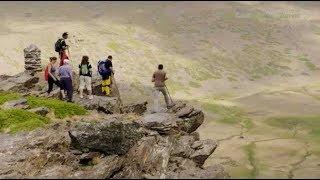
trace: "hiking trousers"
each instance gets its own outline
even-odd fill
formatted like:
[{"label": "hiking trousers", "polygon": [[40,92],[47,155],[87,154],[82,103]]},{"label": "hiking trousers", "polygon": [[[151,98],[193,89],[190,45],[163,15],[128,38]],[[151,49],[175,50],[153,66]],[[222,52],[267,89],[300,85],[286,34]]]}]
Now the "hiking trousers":
[{"label": "hiking trousers", "polygon": [[69,102],[71,102],[73,97],[73,90],[72,79],[70,78],[61,78],[62,79],[60,81],[61,85],[60,89],[63,90],[67,91],[67,97]]},{"label": "hiking trousers", "polygon": [[[165,87],[154,87],[155,89],[155,95],[157,96],[160,91],[163,95],[165,99],[166,106],[169,107],[169,99],[168,94]],[[155,100],[158,100],[158,97],[156,97]]]},{"label": "hiking trousers", "polygon": [[48,89],[47,93],[50,94],[53,89],[53,85],[55,84],[59,87],[60,87],[60,83],[59,80],[55,81],[49,74],[48,81]]},{"label": "hiking trousers", "polygon": [[103,77],[102,80],[102,93],[105,93],[105,95],[109,96],[111,92],[111,85],[110,87],[111,83],[111,76],[107,77]]}]

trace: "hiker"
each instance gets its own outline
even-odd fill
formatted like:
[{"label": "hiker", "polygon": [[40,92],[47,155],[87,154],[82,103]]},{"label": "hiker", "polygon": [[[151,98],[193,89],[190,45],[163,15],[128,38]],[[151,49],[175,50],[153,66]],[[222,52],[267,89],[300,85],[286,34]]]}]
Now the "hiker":
[{"label": "hiker", "polygon": [[102,78],[102,93],[105,93],[106,96],[110,96],[111,90],[111,83],[112,85],[111,77],[113,73],[114,75],[114,71],[112,67],[112,57],[110,54],[107,59],[108,60],[105,60],[99,61],[98,66],[98,71]]},{"label": "hiker", "polygon": [[88,91],[89,95],[89,99],[93,99],[92,92],[91,82],[92,74],[92,67],[90,63],[89,62],[89,57],[87,56],[83,56],[82,59],[81,64],[79,66],[79,74],[80,78],[79,91],[80,97],[82,100],[83,96],[83,91],[85,87]]},{"label": "hiker", "polygon": [[60,66],[64,65],[63,64],[63,60],[65,59],[69,59],[69,53],[68,56],[66,50],[69,50],[69,46],[67,45],[65,41],[68,37],[68,33],[66,32],[65,31],[62,35],[62,38],[58,39],[56,43],[55,44],[55,51],[59,53],[60,61]]},{"label": "hiker", "polygon": [[56,69],[55,65],[57,61],[57,58],[55,57],[50,57],[50,61],[45,70],[45,80],[48,81],[48,87],[47,94],[49,98],[51,91],[52,93],[53,87],[54,83],[55,84],[59,87],[60,87],[60,83],[57,77],[56,76]]},{"label": "hiker", "polygon": [[154,82],[154,92],[156,97],[154,99],[155,109],[158,110],[158,95],[160,91],[164,96],[165,100],[165,101],[167,108],[168,109],[172,107],[169,103],[169,100],[168,93],[165,87],[165,82],[168,78],[167,79],[166,73],[163,69],[163,65],[161,64],[158,65],[158,70],[154,72],[152,78],[152,82]]},{"label": "hiker", "polygon": [[67,100],[68,102],[72,102],[73,92],[72,75],[72,68],[69,64],[69,60],[67,59],[66,58],[63,62],[63,64],[59,69],[59,73],[61,86],[60,88],[61,92],[63,95],[64,97],[64,91],[67,91]]}]

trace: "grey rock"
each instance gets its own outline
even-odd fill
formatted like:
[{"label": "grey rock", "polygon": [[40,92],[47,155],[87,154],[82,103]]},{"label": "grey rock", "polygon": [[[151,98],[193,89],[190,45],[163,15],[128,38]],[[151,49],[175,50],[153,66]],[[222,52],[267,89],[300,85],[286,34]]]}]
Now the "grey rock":
[{"label": "grey rock", "polygon": [[177,124],[181,130],[186,132],[189,133],[196,131],[199,126],[203,123],[204,119],[204,113],[201,111],[199,110],[195,110],[189,114],[187,118],[179,118],[179,121],[177,121]]},{"label": "grey rock", "polygon": [[137,121],[140,125],[148,129],[150,129],[156,131],[161,134],[170,134],[176,132],[178,128],[176,121],[178,121],[178,117],[177,119],[173,114],[167,113],[153,113],[155,114],[150,114],[146,115],[140,120]]},{"label": "grey rock", "polygon": [[35,84],[39,82],[39,78],[31,75],[29,71],[25,71],[14,76],[7,78],[6,80],[0,81],[0,90],[4,91],[8,91],[23,92],[28,91],[35,86]]},{"label": "grey rock", "polygon": [[195,150],[191,148],[192,144],[196,141],[196,138],[194,136],[190,135],[184,135],[179,138],[176,143],[174,143],[172,152],[171,153],[172,156],[175,156],[187,158],[190,157],[191,154],[194,153]]},{"label": "grey rock", "polygon": [[28,111],[33,112],[42,116],[46,116],[50,111],[47,107],[40,107],[32,109],[31,109]]},{"label": "grey rock", "polygon": [[123,106],[122,108],[122,112],[125,113],[134,113],[138,115],[143,115],[147,109],[147,103],[146,101],[141,103],[136,103]]},{"label": "grey rock", "polygon": [[201,167],[204,163],[207,158],[212,154],[217,147],[218,145],[216,141],[209,139],[207,140],[197,141],[191,146],[197,150],[189,157],[197,164],[197,165]]},{"label": "grey rock", "polygon": [[192,116],[191,117],[183,118],[177,118],[174,114],[170,113],[158,113],[148,114],[138,121],[137,122],[142,126],[149,129],[157,131],[161,134],[169,134],[176,133],[180,131],[183,131],[187,133],[191,133],[193,132],[203,123],[204,119],[204,115],[202,111],[195,111],[191,112]]},{"label": "grey rock", "polygon": [[27,99],[23,99],[25,98],[21,99],[15,100],[5,102],[1,107],[3,109],[11,109],[15,108],[22,109],[27,109],[29,107],[27,101]]},{"label": "grey rock", "polygon": [[165,172],[169,163],[170,155],[170,151],[172,144],[172,138],[168,136],[164,137],[160,136],[155,137],[153,136],[151,137],[144,137],[133,147],[129,151],[126,156],[127,157],[124,163],[125,165],[122,170],[122,171],[117,174],[114,178],[132,178],[137,179],[144,178],[146,174],[151,175],[154,177],[161,177]]},{"label": "grey rock", "polygon": [[176,113],[180,110],[186,106],[186,103],[181,101],[177,101],[174,106],[169,109],[168,112],[172,113]]},{"label": "grey rock", "polygon": [[94,96],[92,100],[85,98],[81,99],[78,95],[75,95],[73,99],[75,103],[77,103],[80,105],[84,106],[86,109],[91,110],[96,110],[101,111],[108,114],[112,114],[119,113],[121,112],[120,107],[120,102],[118,98],[116,97],[96,96]]},{"label": "grey rock", "polygon": [[102,152],[108,155],[112,155],[114,154],[121,155],[126,154],[131,147],[143,136],[141,132],[138,131],[139,126],[135,123],[131,122],[120,121],[116,119],[115,120],[105,121],[94,123],[83,123],[69,131],[69,135],[71,139],[71,145],[75,148],[81,150],[86,148],[92,151],[97,151]]},{"label": "grey rock", "polygon": [[230,177],[224,170],[224,168],[220,165],[216,165],[203,168],[194,168],[193,166],[189,165],[184,165],[189,168],[184,168],[184,170],[174,172],[170,172],[168,176],[165,178],[172,179],[229,179]]},{"label": "grey rock", "polygon": [[176,116],[179,116],[177,117],[182,118],[187,116],[195,109],[193,107],[188,105],[189,106],[186,106],[178,111],[176,114]]}]

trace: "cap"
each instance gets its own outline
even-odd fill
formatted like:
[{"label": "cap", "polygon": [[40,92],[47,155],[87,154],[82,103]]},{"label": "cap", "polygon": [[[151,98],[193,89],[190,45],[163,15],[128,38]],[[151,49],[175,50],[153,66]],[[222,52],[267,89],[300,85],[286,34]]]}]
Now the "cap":
[{"label": "cap", "polygon": [[63,36],[68,35],[68,32],[65,32],[61,35]]},{"label": "cap", "polygon": [[69,60],[68,59],[64,59],[63,62],[64,64],[68,64],[69,62]]}]

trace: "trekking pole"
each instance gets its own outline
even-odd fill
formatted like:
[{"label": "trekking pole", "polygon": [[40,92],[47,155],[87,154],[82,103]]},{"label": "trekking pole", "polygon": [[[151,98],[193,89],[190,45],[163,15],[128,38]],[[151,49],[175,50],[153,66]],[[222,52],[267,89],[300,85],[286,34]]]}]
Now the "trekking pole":
[{"label": "trekking pole", "polygon": [[172,99],[168,89],[166,85],[165,86],[165,87],[168,93],[171,103],[174,104],[173,100]]}]

